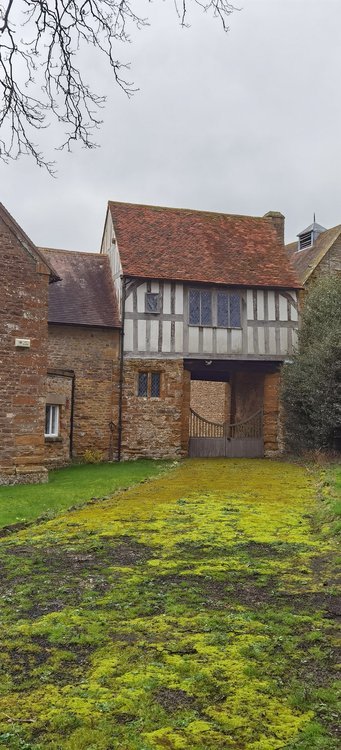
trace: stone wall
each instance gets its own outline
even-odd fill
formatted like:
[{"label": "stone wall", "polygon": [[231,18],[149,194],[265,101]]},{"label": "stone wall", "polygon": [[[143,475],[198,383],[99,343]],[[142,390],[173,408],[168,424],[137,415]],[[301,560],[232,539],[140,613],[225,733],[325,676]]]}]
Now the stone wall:
[{"label": "stone wall", "polygon": [[265,455],[268,456],[276,455],[281,452],[283,448],[282,443],[280,413],[280,372],[274,373],[267,373],[264,378],[264,414],[263,419],[264,447]]},{"label": "stone wall", "polygon": [[230,384],[221,382],[194,380],[191,383],[191,408],[201,416],[206,419],[213,422],[222,423],[229,420],[230,414],[230,401],[231,397]]},{"label": "stone wall", "polygon": [[[183,360],[151,360],[125,359],[124,366],[123,400],[122,409],[122,456],[124,460],[138,457],[161,458],[178,458],[183,455],[187,455],[188,447],[190,386],[190,373],[183,369]],[[161,389],[159,398],[141,397],[137,396],[138,372],[159,372],[161,376]]]},{"label": "stone wall", "polygon": [[72,389],[73,377],[72,373],[64,370],[58,371],[49,371],[47,379],[47,403],[57,403],[59,406],[59,433],[58,437],[45,437],[45,462],[48,467],[60,466],[67,465],[70,460],[70,440],[71,428],[72,406]]},{"label": "stone wall", "polygon": [[[118,360],[119,344],[119,331],[110,329],[75,326],[50,325],[48,343],[48,366],[50,370],[73,370],[75,375],[75,383],[73,449],[73,458],[81,458],[87,450],[99,452],[104,461],[117,458],[118,390],[119,364]],[[63,421],[61,438],[62,442],[49,442],[46,446],[46,460],[51,464],[64,463],[69,449],[70,401],[71,397],[70,380],[63,384],[62,379],[53,378],[53,386],[57,392],[65,392],[67,401],[62,415]],[[114,431],[109,430],[111,421],[115,424]]]},{"label": "stone wall", "polygon": [[330,249],[315,270],[310,278],[313,280],[317,278],[318,276],[328,274],[341,273],[341,239],[339,238]]},{"label": "stone wall", "polygon": [[[47,481],[47,473],[44,465],[45,380],[47,363],[47,313],[49,272],[48,268],[25,249],[6,223],[0,218],[0,423],[0,484],[12,484],[24,482]],[[24,338],[30,341],[29,349],[15,346],[15,338]]]}]

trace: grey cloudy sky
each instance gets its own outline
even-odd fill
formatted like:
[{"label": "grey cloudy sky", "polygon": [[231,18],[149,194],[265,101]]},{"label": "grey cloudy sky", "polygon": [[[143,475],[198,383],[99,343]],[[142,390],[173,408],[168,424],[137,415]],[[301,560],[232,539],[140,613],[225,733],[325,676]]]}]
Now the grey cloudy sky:
[{"label": "grey cloudy sky", "polygon": [[[341,0],[241,0],[242,10],[230,16],[230,33],[224,34],[219,23],[198,12],[191,13],[191,29],[180,29],[172,0],[156,0],[148,10],[152,26],[133,35],[133,43],[120,50],[121,59],[132,60],[131,74],[140,91],[130,100],[113,84],[103,62],[99,60],[91,74],[99,92],[108,96],[103,125],[96,138],[101,148],[89,151],[76,146],[72,154],[57,153],[58,178],[53,179],[28,159],[0,166],[1,200],[37,245],[95,251],[99,249],[107,199],[259,215],[269,210],[280,210],[286,215],[287,242],[311,222],[315,210],[317,220],[326,227],[341,223],[341,51],[340,46]],[[51,148],[58,143],[52,126],[44,137],[44,144]]]}]

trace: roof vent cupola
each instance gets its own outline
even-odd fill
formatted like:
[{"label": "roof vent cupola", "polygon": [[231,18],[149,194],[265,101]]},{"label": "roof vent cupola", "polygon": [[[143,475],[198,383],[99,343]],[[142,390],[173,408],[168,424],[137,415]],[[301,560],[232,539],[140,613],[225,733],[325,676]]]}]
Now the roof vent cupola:
[{"label": "roof vent cupola", "polygon": [[303,250],[313,246],[317,238],[322,232],[326,231],[326,228],[316,222],[314,213],[314,220],[312,224],[298,234],[298,250]]}]

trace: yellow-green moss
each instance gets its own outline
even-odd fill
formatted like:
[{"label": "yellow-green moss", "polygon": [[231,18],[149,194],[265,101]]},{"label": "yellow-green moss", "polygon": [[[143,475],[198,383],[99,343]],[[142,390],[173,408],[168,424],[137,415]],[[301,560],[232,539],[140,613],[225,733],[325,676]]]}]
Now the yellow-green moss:
[{"label": "yellow-green moss", "polygon": [[0,683],[0,749],[21,750],[183,750],[254,750],[336,748],[332,735],[332,720],[326,710],[319,712],[321,686],[328,692],[333,633],[329,609],[333,600],[333,541],[312,531],[311,519],[316,507],[314,479],[297,465],[264,461],[187,461],[169,473],[108,500],[23,531],[0,544],[0,558],[3,565],[1,651],[4,663]]}]

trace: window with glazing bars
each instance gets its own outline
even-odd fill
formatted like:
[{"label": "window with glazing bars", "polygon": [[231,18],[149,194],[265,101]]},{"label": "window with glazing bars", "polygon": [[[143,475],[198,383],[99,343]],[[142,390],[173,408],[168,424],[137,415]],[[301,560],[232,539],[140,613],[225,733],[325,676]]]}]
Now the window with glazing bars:
[{"label": "window with glazing bars", "polygon": [[218,327],[235,328],[241,327],[241,313],[240,294],[231,292],[219,291],[217,293],[217,323]]},{"label": "window with glazing bars", "polygon": [[139,372],[138,375],[138,396],[141,397],[147,397],[148,395],[148,373],[146,372]]},{"label": "window with glazing bars", "polygon": [[191,325],[212,326],[212,292],[207,290],[190,289],[189,294],[189,322]]},{"label": "window with glazing bars", "polygon": [[159,372],[138,372],[137,396],[141,397],[160,398],[161,375]]}]

